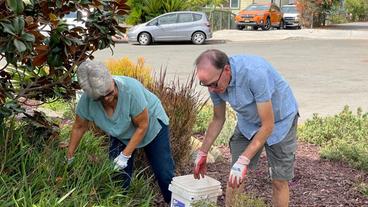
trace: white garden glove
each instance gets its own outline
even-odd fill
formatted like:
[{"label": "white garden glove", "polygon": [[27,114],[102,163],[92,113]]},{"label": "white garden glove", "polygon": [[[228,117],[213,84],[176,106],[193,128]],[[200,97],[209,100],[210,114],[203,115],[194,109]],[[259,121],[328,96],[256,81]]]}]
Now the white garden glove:
[{"label": "white garden glove", "polygon": [[113,163],[114,161],[115,167],[114,165],[114,170],[122,170],[127,167],[128,163],[128,161],[131,156],[127,156],[125,155],[121,152],[114,160]]},{"label": "white garden glove", "polygon": [[66,158],[67,160],[67,165],[71,165],[73,163],[74,157],[74,156],[70,158]]},{"label": "white garden glove", "polygon": [[247,171],[250,161],[247,157],[243,156],[240,156],[236,162],[232,167],[230,173],[229,179],[228,181],[228,185],[233,188],[237,188],[244,180],[246,176]]}]

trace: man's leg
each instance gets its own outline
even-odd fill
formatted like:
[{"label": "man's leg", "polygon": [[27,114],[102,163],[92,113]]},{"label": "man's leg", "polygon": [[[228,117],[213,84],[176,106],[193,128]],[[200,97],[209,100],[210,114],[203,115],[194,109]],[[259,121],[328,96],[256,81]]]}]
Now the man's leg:
[{"label": "man's leg", "polygon": [[298,117],[295,117],[294,121],[288,133],[284,139],[280,142],[271,146],[265,145],[268,160],[270,176],[272,180],[273,198],[272,196],[273,206],[278,207],[287,207],[289,204],[289,190],[288,181],[294,177],[294,171],[295,153],[297,148],[296,133],[297,125],[297,121]]},{"label": "man's leg", "polygon": [[272,195],[273,205],[275,207],[287,207],[289,204],[289,190],[288,181],[282,180],[273,180],[272,183],[273,197]]},{"label": "man's leg", "polygon": [[165,125],[159,120],[162,128],[158,135],[154,139],[153,141],[146,146],[144,148],[146,154],[156,178],[165,201],[168,204],[171,200],[171,193],[168,189],[168,187],[171,182],[174,175],[174,168],[175,168],[170,146],[169,137],[169,127]]},{"label": "man's leg", "polygon": [[[229,144],[232,157],[231,165],[230,168],[236,162],[239,157],[244,151],[251,141],[242,135],[237,127],[236,127],[232,136],[230,139]],[[245,186],[246,178],[244,182],[239,186],[239,188],[234,189],[230,187],[227,184],[225,200],[225,204],[227,207],[231,206],[234,201],[235,195],[239,194],[244,192]],[[262,151],[262,149],[252,158],[248,168],[248,173],[250,169],[255,171],[257,163]]]}]

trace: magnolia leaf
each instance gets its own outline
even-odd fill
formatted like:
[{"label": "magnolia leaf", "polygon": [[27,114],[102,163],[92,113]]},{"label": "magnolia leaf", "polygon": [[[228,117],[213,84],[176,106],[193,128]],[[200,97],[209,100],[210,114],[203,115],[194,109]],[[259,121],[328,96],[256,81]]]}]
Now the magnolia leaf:
[{"label": "magnolia leaf", "polygon": [[17,39],[14,39],[14,45],[18,51],[19,52],[23,52],[27,49],[26,48],[25,44],[21,41]]},{"label": "magnolia leaf", "polygon": [[13,25],[6,23],[0,23],[3,27],[4,28],[4,32],[14,35],[16,35],[15,33],[15,29]]},{"label": "magnolia leaf", "polygon": [[58,8],[62,8],[62,1],[60,0],[56,0],[55,2],[56,4],[57,9]]},{"label": "magnolia leaf", "polygon": [[35,66],[40,66],[44,64],[47,60],[47,53],[42,54],[38,55],[37,56],[33,58],[32,65]]},{"label": "magnolia leaf", "polygon": [[24,20],[23,16],[18,17],[20,16],[16,17],[13,21],[13,24],[16,34],[21,34],[23,32],[25,23]]},{"label": "magnolia leaf", "polygon": [[21,36],[22,40],[29,42],[34,42],[35,40],[35,36],[33,34],[27,33],[25,33]]},{"label": "magnolia leaf", "polygon": [[24,8],[24,4],[22,0],[6,0],[6,3],[7,5],[10,9],[11,10],[17,14],[21,14],[23,12]]}]

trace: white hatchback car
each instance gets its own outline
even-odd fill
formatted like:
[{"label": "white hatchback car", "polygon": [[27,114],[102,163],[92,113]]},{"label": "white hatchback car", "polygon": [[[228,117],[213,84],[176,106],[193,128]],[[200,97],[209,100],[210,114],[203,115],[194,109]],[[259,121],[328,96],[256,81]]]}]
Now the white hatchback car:
[{"label": "white hatchback car", "polygon": [[282,13],[283,11],[284,26],[285,28],[290,27],[301,29],[301,23],[300,14],[297,9],[296,5],[283,5],[281,8]]},{"label": "white hatchback car", "polygon": [[175,12],[166,13],[155,18],[145,23],[134,26],[128,30],[128,41],[132,43],[136,43],[137,42],[142,45],[147,45],[153,42],[166,41],[191,41],[195,44],[203,44],[207,39],[212,38],[211,26],[205,13],[201,12],[187,11],[181,11]]}]

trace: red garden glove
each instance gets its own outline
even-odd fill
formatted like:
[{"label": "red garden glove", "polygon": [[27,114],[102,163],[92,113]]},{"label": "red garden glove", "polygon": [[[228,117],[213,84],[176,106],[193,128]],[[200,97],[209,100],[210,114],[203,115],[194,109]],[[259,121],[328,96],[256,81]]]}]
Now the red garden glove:
[{"label": "red garden glove", "polygon": [[195,165],[194,170],[194,178],[196,179],[200,179],[200,176],[201,174],[203,179],[205,174],[206,174],[207,168],[206,162],[207,160],[207,153],[202,151],[203,150],[198,150],[196,154],[196,158],[194,162]]},{"label": "red garden glove", "polygon": [[230,187],[235,188],[239,187],[239,186],[244,180],[246,176],[248,166],[250,162],[250,161],[247,157],[243,156],[240,156],[237,161],[232,167],[230,173],[228,184]]}]

